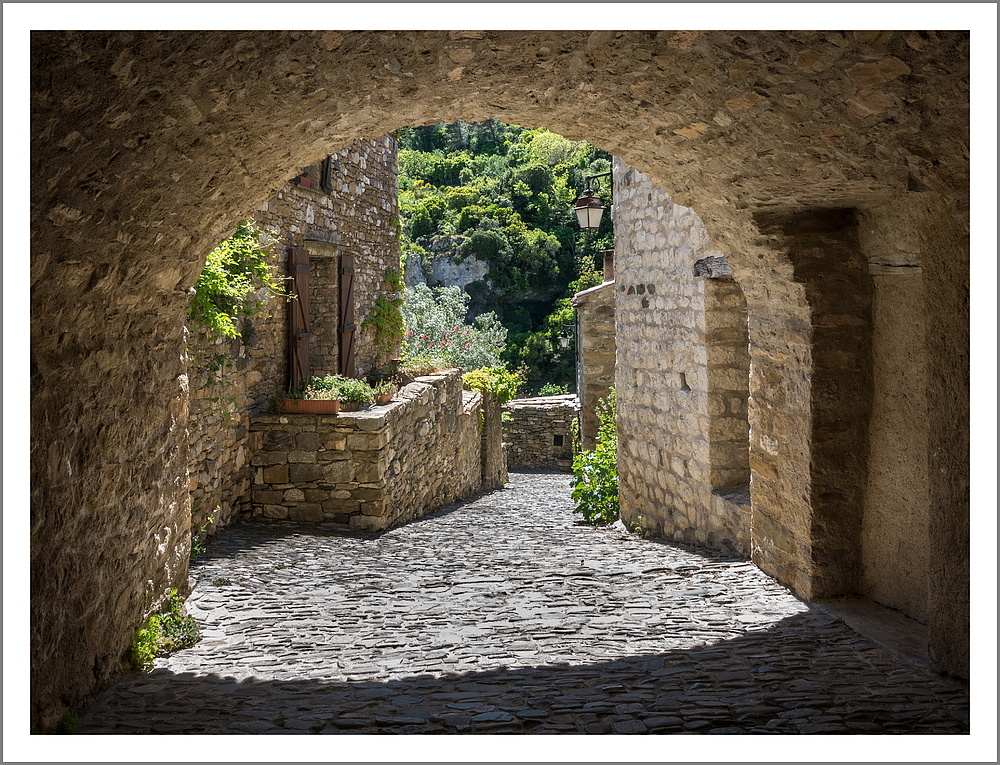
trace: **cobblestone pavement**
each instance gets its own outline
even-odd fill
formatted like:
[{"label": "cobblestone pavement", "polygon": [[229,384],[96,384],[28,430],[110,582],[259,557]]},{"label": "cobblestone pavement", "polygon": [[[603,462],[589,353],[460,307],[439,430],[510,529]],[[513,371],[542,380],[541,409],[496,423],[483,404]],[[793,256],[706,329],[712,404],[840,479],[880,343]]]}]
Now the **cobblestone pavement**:
[{"label": "cobblestone pavement", "polygon": [[222,733],[226,734],[451,733],[968,733],[968,687],[898,659],[823,612],[810,609],[748,562],[633,537],[619,528],[593,529],[576,523],[565,474],[514,473],[508,487],[381,535],[340,533],[301,525],[238,525],[223,531],[191,572],[198,582],[187,606],[204,625],[200,644],[159,661],[152,674],[130,674],[100,696],[80,718],[79,733]]}]

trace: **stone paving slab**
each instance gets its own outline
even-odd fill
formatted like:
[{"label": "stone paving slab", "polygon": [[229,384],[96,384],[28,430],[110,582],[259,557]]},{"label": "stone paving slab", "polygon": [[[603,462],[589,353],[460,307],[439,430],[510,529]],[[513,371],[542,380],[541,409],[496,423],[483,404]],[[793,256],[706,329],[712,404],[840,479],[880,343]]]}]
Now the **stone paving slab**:
[{"label": "stone paving slab", "polygon": [[637,538],[618,528],[592,529],[573,516],[567,476],[561,473],[512,473],[509,486],[380,535],[336,532],[315,526],[242,524],[223,530],[191,572],[197,583],[187,606],[204,627],[200,644],[157,662],[153,673],[128,675],[102,694],[80,717],[79,733],[343,734],[566,733],[612,734],[969,733],[969,687],[897,658],[820,609],[811,609],[748,562],[707,551]]}]

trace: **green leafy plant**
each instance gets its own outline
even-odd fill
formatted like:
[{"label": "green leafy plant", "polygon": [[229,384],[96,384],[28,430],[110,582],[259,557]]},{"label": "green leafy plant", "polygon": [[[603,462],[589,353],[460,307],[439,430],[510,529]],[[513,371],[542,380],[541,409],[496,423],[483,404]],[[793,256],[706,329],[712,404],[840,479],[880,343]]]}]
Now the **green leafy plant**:
[{"label": "green leafy plant", "polygon": [[372,389],[366,381],[339,375],[331,375],[321,379],[324,386],[331,390],[336,389],[342,402],[348,403],[371,404],[374,398]]},{"label": "green leafy plant", "polygon": [[504,349],[507,332],[492,312],[480,315],[470,324],[465,321],[471,297],[459,287],[432,288],[419,284],[404,293],[403,315],[405,327],[403,342],[403,359],[425,356],[445,360],[448,366],[469,370],[500,365],[500,354]]},{"label": "green leafy plant", "polygon": [[466,388],[483,393],[488,391],[494,394],[502,405],[516,397],[524,382],[524,370],[513,372],[499,365],[498,367],[482,368],[463,374],[463,383]]},{"label": "green leafy plant", "polygon": [[241,222],[232,236],[221,243],[208,254],[205,265],[195,285],[188,316],[205,327],[217,338],[235,338],[240,335],[236,323],[239,316],[251,317],[259,313],[266,304],[268,295],[289,297],[282,280],[274,275],[268,260],[274,242],[267,240],[252,219]]},{"label": "green leafy plant", "polygon": [[569,393],[568,386],[564,385],[559,385],[551,383],[545,383],[540,388],[538,394],[540,396],[548,396],[565,395]]},{"label": "green leafy plant", "polygon": [[306,380],[299,393],[285,396],[289,398],[299,398],[317,400],[341,400],[341,394],[340,383],[344,378],[338,375],[328,375],[323,377],[314,376]]},{"label": "green leafy plant", "polygon": [[413,378],[421,376],[436,374],[455,367],[453,363],[439,356],[426,353],[406,354],[398,366],[398,374],[403,378]]},{"label": "green leafy plant", "polygon": [[143,626],[135,632],[128,659],[133,669],[141,671],[151,671],[155,657],[168,655],[176,651],[196,644],[201,639],[200,630],[194,617],[184,614],[183,609],[183,600],[176,590],[171,590],[167,598],[165,610],[148,618]]},{"label": "green leafy plant", "polygon": [[371,327],[374,331],[374,346],[379,353],[385,356],[391,356],[395,354],[403,337],[404,325],[401,309],[404,301],[399,295],[405,287],[401,272],[397,269],[389,268],[384,273],[383,284],[390,294],[382,293],[377,296],[368,314],[362,323],[362,327]]},{"label": "green leafy plant", "polygon": [[66,711],[58,724],[56,728],[56,734],[65,735],[71,735],[75,734],[79,721],[77,717],[70,711]]},{"label": "green leafy plant", "polygon": [[393,393],[397,390],[397,385],[392,380],[386,379],[375,384],[372,388],[373,393],[377,395],[383,395]]},{"label": "green leafy plant", "polygon": [[619,516],[616,415],[616,398],[614,388],[599,403],[597,409],[599,427],[594,450],[575,453],[572,465],[573,478],[571,479],[572,497],[577,506],[572,512],[582,514],[585,522],[596,526],[607,525],[616,521]]}]

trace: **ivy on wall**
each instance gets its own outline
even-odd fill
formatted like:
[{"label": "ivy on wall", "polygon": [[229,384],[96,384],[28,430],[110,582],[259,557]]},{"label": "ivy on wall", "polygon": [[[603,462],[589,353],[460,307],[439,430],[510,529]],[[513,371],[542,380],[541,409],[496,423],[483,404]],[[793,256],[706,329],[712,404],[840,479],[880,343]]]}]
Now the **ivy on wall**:
[{"label": "ivy on wall", "polygon": [[265,239],[253,220],[245,220],[238,225],[233,235],[221,243],[208,254],[205,265],[196,283],[188,314],[191,319],[208,329],[213,338],[236,338],[240,334],[236,322],[239,317],[254,317],[263,309],[269,296],[288,297],[282,278],[275,276],[268,260],[273,251],[273,242]]}]

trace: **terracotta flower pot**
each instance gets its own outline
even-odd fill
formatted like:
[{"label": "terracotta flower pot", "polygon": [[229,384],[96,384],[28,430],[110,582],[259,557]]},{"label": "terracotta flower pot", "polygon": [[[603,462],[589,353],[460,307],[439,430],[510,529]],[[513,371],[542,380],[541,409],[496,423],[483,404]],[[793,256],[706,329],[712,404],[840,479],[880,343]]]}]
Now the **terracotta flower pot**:
[{"label": "terracotta flower pot", "polygon": [[330,414],[339,414],[341,407],[341,402],[336,399],[277,399],[278,411],[282,413]]},{"label": "terracotta flower pot", "polygon": [[356,412],[361,411],[365,406],[365,404],[358,402],[341,402],[341,411],[346,412]]},{"label": "terracotta flower pot", "polygon": [[394,394],[393,392],[387,392],[385,393],[379,393],[375,395],[375,400],[378,405],[385,405],[391,402]]}]

